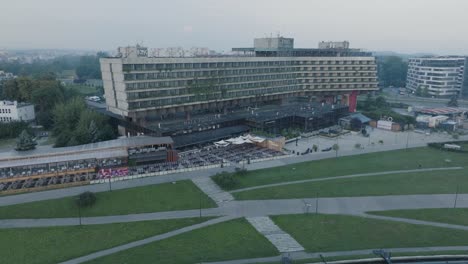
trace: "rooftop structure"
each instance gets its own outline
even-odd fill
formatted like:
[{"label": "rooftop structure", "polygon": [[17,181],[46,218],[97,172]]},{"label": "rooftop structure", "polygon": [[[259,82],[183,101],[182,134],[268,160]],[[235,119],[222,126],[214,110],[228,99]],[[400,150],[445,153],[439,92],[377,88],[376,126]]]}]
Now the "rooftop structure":
[{"label": "rooftop structure", "polygon": [[138,136],[139,137],[122,138],[106,141],[76,146],[58,148],[40,147],[33,150],[17,152],[13,150],[9,152],[0,152],[0,168],[6,168],[18,166],[27,166],[40,164],[59,163],[81,160],[123,158],[127,158],[129,149],[153,145],[164,146],[171,149],[174,141],[169,137],[160,137]]}]

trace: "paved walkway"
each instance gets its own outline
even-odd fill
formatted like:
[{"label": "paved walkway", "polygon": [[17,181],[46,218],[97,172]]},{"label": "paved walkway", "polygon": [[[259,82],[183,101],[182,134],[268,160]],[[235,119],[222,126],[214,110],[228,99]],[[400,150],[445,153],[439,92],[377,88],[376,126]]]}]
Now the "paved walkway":
[{"label": "paved walkway", "polygon": [[[284,254],[285,256],[289,256],[292,260],[315,259],[319,259],[321,254],[325,259],[331,257],[364,255],[373,254],[373,249],[366,249],[362,250],[344,251],[315,253],[297,252],[293,252],[288,254]],[[445,247],[425,247],[403,248],[390,248],[384,249],[393,253],[418,252],[423,252],[446,251],[468,251],[468,246],[449,246]],[[207,264],[245,264],[262,263],[277,262],[279,263],[283,255],[270,257],[263,258],[243,259],[227,261],[215,262],[204,262]],[[383,259],[376,257],[375,261],[380,261]]]},{"label": "paved walkway", "polygon": [[449,224],[437,222],[419,220],[406,218],[394,217],[388,216],[374,215],[367,213],[362,215],[363,217],[381,220],[386,220],[391,221],[402,222],[411,224],[424,225],[428,225],[436,227],[447,228],[463,230],[467,230],[468,232],[468,226],[463,225]]},{"label": "paved walkway", "polygon": [[263,185],[238,189],[229,192],[234,193],[253,190],[272,187],[304,183],[313,182],[342,179],[362,177],[378,176],[385,175],[393,174],[408,173],[427,172],[434,171],[457,170],[463,169],[463,167],[445,167],[441,168],[427,168],[423,169],[405,170],[400,170],[380,172],[374,172],[368,173],[356,174],[341,176],[318,178],[303,180],[283,182],[272,184]]},{"label": "paved walkway", "polygon": [[218,206],[222,206],[224,203],[229,202],[234,200],[234,198],[230,193],[223,190],[210,178],[212,177],[195,177],[197,178],[192,178],[192,182],[207,195],[214,201],[216,202]]},{"label": "paved walkway", "polygon": [[259,232],[263,235],[277,248],[280,253],[304,251],[304,248],[290,235],[279,228],[269,217],[265,216],[259,217],[246,217],[247,221]]},{"label": "paved walkway", "polygon": [[[342,214],[363,216],[367,211],[378,211],[402,209],[447,208],[453,208],[455,198],[455,194],[441,194],[437,195],[409,195],[387,196],[353,197],[324,198],[314,199],[259,200],[243,201],[234,201],[227,203],[221,207],[204,209],[201,210],[203,216],[216,216],[247,217],[290,214],[298,214],[307,213],[303,203],[313,204],[312,205],[318,204],[318,213],[331,214]],[[177,211],[123,215],[95,217],[88,217],[82,218],[82,223],[85,225],[152,220],[198,217],[200,212],[199,210],[186,210],[182,211]],[[47,226],[66,226],[78,224],[78,218],[33,219],[10,219],[0,220],[0,228],[42,227]],[[458,194],[457,207],[462,208],[468,208],[468,194]],[[313,207],[309,212],[315,211]]]},{"label": "paved walkway", "polygon": [[[144,245],[164,239],[168,238],[191,231],[211,225],[217,224],[223,222],[234,219],[234,217],[222,217],[206,221],[205,222],[182,228],[162,234],[154,236],[144,239],[136,241],[126,244],[118,246],[108,249],[95,252],[91,254],[70,260],[61,263],[64,264],[74,264],[81,263],[116,253],[125,250]],[[154,257],[157,258],[157,256]]]}]

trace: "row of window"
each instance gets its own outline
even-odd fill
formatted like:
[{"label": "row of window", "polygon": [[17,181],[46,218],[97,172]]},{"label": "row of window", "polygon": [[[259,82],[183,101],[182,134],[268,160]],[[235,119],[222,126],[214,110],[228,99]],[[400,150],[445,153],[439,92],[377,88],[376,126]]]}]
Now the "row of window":
[{"label": "row of window", "polygon": [[217,78],[226,77],[230,75],[262,74],[271,73],[291,72],[293,68],[281,68],[278,67],[274,68],[254,68],[250,69],[228,70],[197,71],[171,72],[149,73],[124,73],[124,80],[138,80],[159,79],[182,78],[189,78],[206,77]]},{"label": "row of window", "polygon": [[377,78],[352,78],[338,79],[332,78],[334,79],[328,79],[325,78],[321,79],[309,79],[303,80],[303,82],[310,83],[338,83],[345,82],[343,83],[354,82],[377,82]]},{"label": "row of window", "polygon": [[5,109],[1,108],[0,111],[0,113],[11,113],[11,109]]},{"label": "row of window", "polygon": [[194,63],[171,63],[137,64],[123,64],[123,71],[134,71],[132,70],[140,71],[164,70],[185,69],[193,69],[216,68],[226,68],[249,67],[283,66],[300,65],[370,65],[375,64],[373,60],[346,60],[348,61],[339,60],[333,61],[335,60],[322,61],[266,61],[244,62],[216,62]]},{"label": "row of window", "polygon": [[0,117],[0,122],[9,122],[13,120],[12,117]]},{"label": "row of window", "polygon": [[200,95],[190,95],[178,97],[156,99],[136,102],[129,102],[129,110],[151,107],[157,107],[171,105],[181,104],[193,102],[210,100],[236,98],[246,96],[250,96],[270,94],[279,93],[289,92],[298,90],[300,87],[296,85],[288,86],[270,87],[261,89],[249,90],[231,91],[225,94],[219,93],[215,93]]},{"label": "row of window", "polygon": [[304,86],[298,85],[276,86],[272,87],[267,87],[259,89],[250,89],[219,92],[214,92],[203,94],[184,95],[167,98],[152,98],[152,100],[147,100],[135,102],[129,102],[129,110],[151,107],[157,107],[194,102],[219,99],[223,99],[236,98],[246,96],[263,95],[267,94],[280,93],[295,91],[299,91],[304,88],[309,89],[355,89],[359,88],[376,89],[378,84],[328,84],[326,85],[308,85]]},{"label": "row of window", "polygon": [[[262,68],[260,69],[245,69],[237,70],[215,71],[201,71],[179,72],[148,73],[130,73],[124,74],[124,81],[141,80],[150,80],[190,78],[204,78],[221,79],[230,82],[227,78],[233,75],[236,76],[241,76],[246,79],[246,75],[254,75],[274,73],[287,73],[292,74],[289,68]],[[320,67],[327,72],[317,73],[295,73],[304,76],[316,76],[320,75],[323,76],[335,74],[345,76],[368,75],[375,74],[372,72],[360,72],[368,70],[367,67],[340,67],[344,70],[354,71],[352,72],[331,72],[333,69],[325,69],[328,67]],[[373,71],[376,69],[370,69]]]},{"label": "row of window", "polygon": [[286,74],[262,75],[253,75],[222,78],[199,79],[179,80],[169,81],[147,82],[130,83],[126,83],[126,91],[140,89],[163,88],[180,87],[185,87],[199,85],[219,85],[225,83],[250,82],[255,81],[274,80],[293,79],[295,75],[290,73]]},{"label": "row of window", "polygon": [[365,88],[377,88],[377,84],[332,84],[328,85],[306,85],[305,88],[310,89],[346,89]]},{"label": "row of window", "polygon": [[130,100],[134,99],[149,98],[169,96],[174,96],[188,94],[204,94],[216,92],[225,91],[229,93],[235,90],[244,89],[253,89],[265,87],[275,86],[292,85],[297,84],[297,80],[293,79],[294,80],[283,80],[263,82],[238,83],[236,84],[225,84],[213,86],[194,86],[190,88],[172,89],[166,90],[162,90],[139,92],[128,92],[128,99]]}]

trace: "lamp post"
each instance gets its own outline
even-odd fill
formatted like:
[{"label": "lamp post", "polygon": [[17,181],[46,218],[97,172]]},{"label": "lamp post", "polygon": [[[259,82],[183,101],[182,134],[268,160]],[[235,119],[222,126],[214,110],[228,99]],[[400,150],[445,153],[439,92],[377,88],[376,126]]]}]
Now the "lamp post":
[{"label": "lamp post", "polygon": [[109,181],[109,191],[112,191],[112,187],[111,180],[112,176],[110,174]]},{"label": "lamp post", "polygon": [[459,190],[458,185],[457,183],[455,197],[454,203],[454,207],[455,209],[457,205],[458,193],[458,188]]},{"label": "lamp post", "polygon": [[78,212],[79,222],[80,227],[82,224],[81,213],[81,209],[80,198],[78,197],[76,198],[77,202]]},{"label": "lamp post", "polygon": [[407,134],[406,147],[406,151],[408,149],[409,143],[409,139],[410,131],[408,130]]},{"label": "lamp post", "polygon": [[199,200],[199,218],[203,217],[202,216],[202,194],[200,191]]}]

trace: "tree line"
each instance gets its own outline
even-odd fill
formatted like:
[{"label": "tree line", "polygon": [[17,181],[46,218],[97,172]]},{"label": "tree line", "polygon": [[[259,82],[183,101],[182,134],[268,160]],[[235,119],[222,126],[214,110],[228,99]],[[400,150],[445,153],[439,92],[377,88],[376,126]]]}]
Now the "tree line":
[{"label": "tree line", "polygon": [[[20,77],[6,81],[0,88],[0,99],[23,102],[30,102],[35,105],[36,115],[36,123],[43,126],[47,130],[51,129],[56,140],[55,146],[58,147],[78,145],[112,139],[117,135],[115,127],[109,118],[87,108],[82,97],[78,97],[75,90],[65,88],[60,81],[56,81],[54,73],[49,73],[41,76],[36,79],[28,77]],[[18,136],[28,126],[25,122],[0,123],[0,138],[10,138]]]},{"label": "tree line", "polygon": [[71,55],[60,56],[52,60],[36,60],[31,63],[23,63],[15,61],[13,62],[4,62],[0,63],[0,70],[13,73],[14,75],[21,76],[28,76],[36,79],[46,74],[53,73],[57,74],[62,72],[64,70],[72,70],[75,72],[77,79],[101,79],[101,74],[100,69],[99,58],[109,56],[104,52],[99,52],[95,55],[87,55],[83,56]]},{"label": "tree line", "polygon": [[386,87],[392,86],[397,87],[405,87],[407,75],[408,66],[408,62],[403,60],[400,56],[383,56],[383,57],[377,57],[378,77],[383,86]]},{"label": "tree line", "polygon": [[405,125],[408,124],[414,124],[416,121],[414,117],[410,116],[402,115],[392,110],[390,105],[383,96],[379,96],[375,98],[369,94],[364,101],[358,101],[358,108],[362,113],[370,118],[375,120],[379,120],[383,117],[392,117],[394,122]]}]

